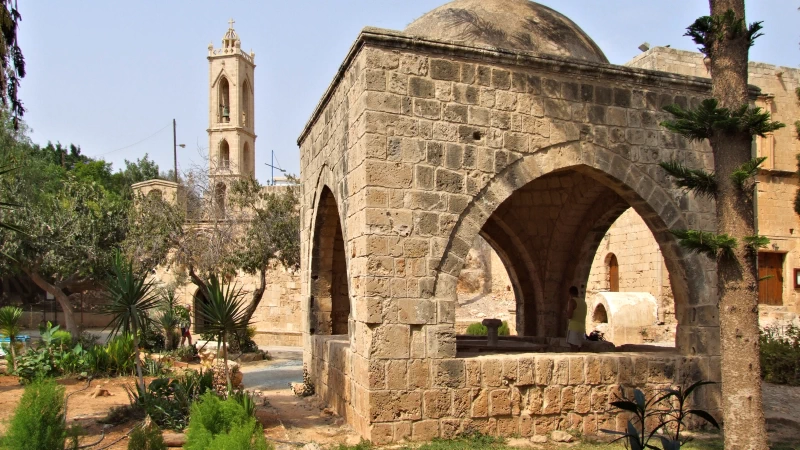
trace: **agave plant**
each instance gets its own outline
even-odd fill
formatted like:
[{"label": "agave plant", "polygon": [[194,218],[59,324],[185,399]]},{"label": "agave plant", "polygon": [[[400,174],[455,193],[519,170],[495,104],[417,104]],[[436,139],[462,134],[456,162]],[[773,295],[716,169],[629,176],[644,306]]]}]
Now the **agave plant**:
[{"label": "agave plant", "polygon": [[165,289],[160,294],[160,305],[159,307],[160,313],[157,318],[159,325],[164,329],[165,335],[165,344],[166,350],[171,350],[177,347],[176,330],[180,323],[180,316],[178,310],[178,304],[174,289]]},{"label": "agave plant", "polygon": [[227,344],[230,336],[238,332],[245,332],[250,324],[246,307],[241,290],[234,285],[224,283],[218,276],[213,275],[206,284],[206,302],[202,302],[199,311],[206,323],[205,328],[206,332],[213,334],[217,339],[218,349],[222,349],[223,361],[227,383],[231,384],[227,360]]},{"label": "agave plant", "polygon": [[11,358],[14,371],[18,370],[17,369],[15,344],[17,336],[18,336],[21,330],[21,325],[22,309],[14,306],[7,306],[0,308],[0,333],[8,337],[9,337]]},{"label": "agave plant", "polygon": [[108,302],[104,307],[104,311],[112,315],[113,319],[110,324],[112,337],[120,334],[132,336],[134,345],[135,356],[134,360],[140,388],[144,391],[144,383],[141,363],[139,355],[139,333],[151,322],[148,312],[159,305],[158,298],[155,293],[153,283],[146,280],[145,276],[136,274],[133,269],[133,265],[118,250],[113,257],[111,275],[105,287]]}]

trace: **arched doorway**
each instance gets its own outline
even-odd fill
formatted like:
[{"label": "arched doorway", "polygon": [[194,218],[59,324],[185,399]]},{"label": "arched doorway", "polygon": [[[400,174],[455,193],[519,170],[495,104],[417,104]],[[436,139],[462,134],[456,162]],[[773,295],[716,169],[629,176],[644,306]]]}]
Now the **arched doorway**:
[{"label": "arched doorway", "polygon": [[344,240],[337,203],[332,192],[328,187],[324,187],[321,192],[314,227],[314,237],[311,260],[310,334],[337,335],[348,334],[349,328],[350,301]]},{"label": "arched doorway", "polygon": [[[676,343],[680,350],[691,354],[704,350],[692,342],[693,324],[686,313],[691,307],[690,296],[703,298],[710,294],[708,287],[691,274],[710,270],[705,260],[682,249],[668,229],[687,227],[679,205],[646,175],[631,165],[613,169],[639,182],[632,188],[606,172],[581,164],[559,168],[551,168],[544,174],[529,160],[509,167],[506,174],[489,183],[463,214],[450,239],[449,246],[440,264],[435,296],[450,297],[469,247],[463,244],[472,240],[476,233],[486,237],[500,254],[506,254],[518,298],[517,309],[518,333],[523,336],[557,337],[565,335],[567,322],[565,306],[570,286],[577,286],[584,296],[594,257],[607,230],[626,210],[632,208],[639,213],[663,254],[674,298],[677,318],[680,323]],[[643,199],[639,191],[646,185],[648,200]],[[659,212],[653,211],[652,200],[657,199]],[[538,154],[529,159],[546,158],[547,154]]]},{"label": "arched doorway", "polygon": [[207,298],[202,288],[198,288],[193,295],[193,320],[195,333],[200,334],[205,332],[209,323],[202,313],[203,307],[207,302]]}]

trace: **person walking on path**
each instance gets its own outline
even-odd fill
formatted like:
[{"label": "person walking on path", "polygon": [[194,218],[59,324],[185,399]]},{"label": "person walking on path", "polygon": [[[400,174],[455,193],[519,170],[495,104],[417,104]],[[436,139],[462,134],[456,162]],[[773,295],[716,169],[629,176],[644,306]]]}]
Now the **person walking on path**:
[{"label": "person walking on path", "polygon": [[185,341],[188,340],[188,345],[192,347],[191,326],[191,320],[192,308],[190,304],[181,316],[180,325],[181,335],[181,339],[180,346],[183,346]]},{"label": "person walking on path", "polygon": [[587,310],[587,306],[585,300],[579,294],[578,288],[572,285],[569,289],[569,299],[567,303],[566,315],[569,319],[567,337],[567,342],[573,351],[581,348],[585,340],[585,321]]}]

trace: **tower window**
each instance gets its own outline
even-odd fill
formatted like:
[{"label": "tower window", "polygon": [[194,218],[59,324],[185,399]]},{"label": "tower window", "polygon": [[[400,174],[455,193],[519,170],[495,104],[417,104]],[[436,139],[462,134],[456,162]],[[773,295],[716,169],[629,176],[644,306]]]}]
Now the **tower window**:
[{"label": "tower window", "polygon": [[214,201],[215,205],[215,211],[216,219],[220,220],[225,219],[226,213],[226,185],[222,183],[218,183],[215,187],[215,197]]},{"label": "tower window", "polygon": [[249,122],[247,121],[251,120],[250,105],[249,97],[250,95],[250,88],[249,84],[246,79],[242,85],[241,114],[242,126],[247,127]]},{"label": "tower window", "polygon": [[611,292],[619,292],[619,266],[617,258],[612,252],[606,258],[608,272],[609,290]]},{"label": "tower window", "polygon": [[219,107],[220,121],[225,123],[230,122],[230,89],[228,80],[224,77],[220,80],[219,91]]},{"label": "tower window", "polygon": [[218,161],[219,169],[228,169],[230,161],[230,152],[229,145],[226,140],[222,140],[220,144],[219,149]]},{"label": "tower window", "polygon": [[249,143],[245,142],[243,148],[241,164],[240,166],[242,174],[250,174],[250,148]]}]

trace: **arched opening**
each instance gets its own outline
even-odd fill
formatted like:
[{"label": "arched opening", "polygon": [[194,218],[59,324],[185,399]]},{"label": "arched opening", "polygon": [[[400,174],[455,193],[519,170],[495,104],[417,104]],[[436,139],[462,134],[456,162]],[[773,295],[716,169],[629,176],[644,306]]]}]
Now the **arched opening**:
[{"label": "arched opening", "polygon": [[608,292],[619,292],[619,264],[616,255],[610,252],[606,258],[607,263],[606,264],[608,276]]},{"label": "arched opening", "polygon": [[209,322],[202,313],[203,308],[208,300],[202,288],[198,288],[193,295],[193,313],[194,329],[196,334],[204,333],[207,329]]},{"label": "arched opening", "polygon": [[219,110],[219,121],[225,123],[230,122],[230,87],[227,78],[223,76],[219,82],[218,94]]},{"label": "arched opening", "polygon": [[592,317],[592,320],[595,325],[604,324],[608,323],[608,315],[605,306],[602,304],[598,304],[594,310]]},{"label": "arched opening", "polygon": [[242,83],[241,96],[241,122],[243,127],[249,127],[249,121],[252,116],[250,108],[250,101],[251,89],[248,81],[246,80]]},{"label": "arched opening", "polygon": [[226,185],[220,182],[215,185],[214,196],[214,208],[216,219],[220,220],[225,219],[226,215]]},{"label": "arched opening", "polygon": [[350,302],[347,267],[343,235],[337,203],[331,190],[325,186],[321,192],[314,225],[314,238],[311,259],[310,334],[337,335],[348,334],[349,328]]},{"label": "arched opening", "polygon": [[163,194],[161,190],[159,189],[152,189],[147,193],[147,197],[151,200],[162,200],[163,198]]},{"label": "arched opening", "polygon": [[502,257],[493,247],[491,241],[479,235],[474,240],[458,278],[457,286],[458,300],[456,304],[456,334],[468,334],[470,325],[481,322],[485,318],[499,319],[508,325],[510,335],[516,335],[516,294],[515,283],[508,272],[506,258]]},{"label": "arched opening", "polygon": [[251,156],[250,151],[251,153],[250,147],[248,142],[245,142],[243,148],[240,165],[240,170],[242,174],[250,174],[250,164]]},{"label": "arched opening", "polygon": [[[670,257],[660,260],[665,263],[664,278],[668,284],[675,282],[676,277],[669,277],[666,268],[684,273],[683,264],[698,265],[691,257],[687,259],[659,215],[632,189],[604,173],[586,166],[574,166],[541,176],[509,192],[507,186],[500,188],[503,193],[499,198],[487,188],[487,201],[481,203],[480,212],[467,211],[463,223],[467,224],[463,238],[456,233],[440,268],[445,272],[437,282],[437,295],[444,295],[440,288],[452,289],[468,255],[466,251],[456,253],[452,248],[464,248],[464,242],[475,238],[468,226],[473,217],[478,218],[482,224],[479,234],[487,240],[505,263],[516,298],[517,331],[520,337],[515,342],[538,342],[542,345],[552,345],[540,338],[565,337],[569,321],[566,315],[569,298],[568,291],[571,286],[578,286],[581,301],[586,303],[586,308],[580,307],[577,311],[588,311],[588,317],[572,317],[572,323],[586,321],[589,328],[597,305],[592,302],[589,286],[592,264],[605,235],[614,222],[627,211],[640,211],[645,229],[653,237],[655,248],[669,252]],[[688,305],[688,291],[698,286],[689,286],[685,277],[677,277],[679,284],[674,290],[674,304]],[[486,212],[485,206],[492,202],[498,205]],[[606,310],[606,320],[613,321],[610,310]],[[676,218],[674,210],[669,210],[670,217]],[[688,353],[694,352],[696,348],[687,347]]]},{"label": "arched opening", "polygon": [[227,140],[223,139],[219,144],[218,159],[217,163],[219,169],[225,170],[229,169],[230,163],[230,147]]}]

